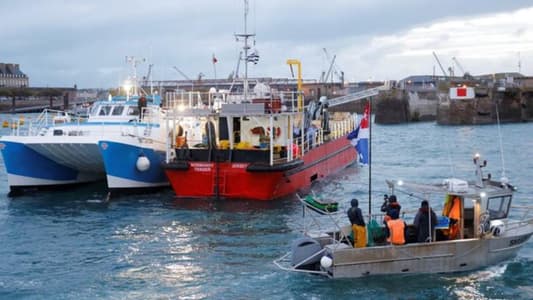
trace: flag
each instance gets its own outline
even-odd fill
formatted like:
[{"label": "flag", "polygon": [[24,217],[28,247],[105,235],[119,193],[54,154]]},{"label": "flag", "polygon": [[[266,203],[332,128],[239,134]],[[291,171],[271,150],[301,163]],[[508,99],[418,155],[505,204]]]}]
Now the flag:
[{"label": "flag", "polygon": [[354,146],[357,151],[358,156],[360,164],[368,164],[369,160],[369,131],[368,124],[369,120],[370,108],[368,103],[365,108],[364,114],[357,128],[346,137],[351,140],[351,144]]},{"label": "flag", "polygon": [[259,59],[259,55],[257,50],[254,50],[253,52],[246,57],[246,61],[249,62],[256,64],[258,63]]},{"label": "flag", "polygon": [[213,53],[212,59],[212,63],[215,64],[218,62],[218,61],[214,54]]}]

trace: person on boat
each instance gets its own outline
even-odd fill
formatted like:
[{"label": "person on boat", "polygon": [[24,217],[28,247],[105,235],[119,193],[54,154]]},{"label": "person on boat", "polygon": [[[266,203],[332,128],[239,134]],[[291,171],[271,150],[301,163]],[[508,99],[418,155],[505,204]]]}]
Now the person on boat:
[{"label": "person on boat", "polygon": [[[416,229],[417,235],[417,242],[425,242],[429,241],[430,231],[432,234],[437,223],[437,217],[433,210],[430,208],[427,200],[423,200],[414,220],[414,225]],[[430,227],[430,222],[431,224],[431,230]]]},{"label": "person on boat", "polygon": [[459,234],[459,230],[460,226],[459,222],[461,218],[461,199],[457,196],[453,196],[452,200],[446,202],[444,207],[443,214],[449,218],[450,222],[448,233],[448,240],[452,240],[457,238]]},{"label": "person on boat", "polygon": [[307,138],[308,148],[313,148],[315,145],[318,128],[317,129],[316,125],[312,124],[306,131]]},{"label": "person on boat", "polygon": [[395,195],[390,195],[389,197],[385,196],[385,200],[381,207],[381,211],[385,213],[384,219],[384,223],[387,223],[387,221],[392,219],[394,215],[398,219],[400,215],[401,206],[397,201],[397,199]]},{"label": "person on boat", "polygon": [[143,108],[147,106],[147,101],[144,95],[141,95],[141,96],[138,100],[139,119],[141,119],[142,115],[142,112]]},{"label": "person on boat", "polygon": [[390,219],[386,223],[386,234],[388,242],[394,245],[402,245],[406,243],[407,227],[406,223],[394,212]]},{"label": "person on boat", "polygon": [[354,245],[355,248],[359,248],[366,247],[367,242],[367,238],[366,225],[361,210],[358,206],[358,199],[351,199],[351,207],[348,209],[347,214],[352,226]]}]

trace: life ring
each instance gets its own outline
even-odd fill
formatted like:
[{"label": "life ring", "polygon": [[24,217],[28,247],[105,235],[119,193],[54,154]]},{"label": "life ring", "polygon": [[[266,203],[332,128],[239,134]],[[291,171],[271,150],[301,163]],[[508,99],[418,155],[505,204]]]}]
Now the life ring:
[{"label": "life ring", "polygon": [[252,134],[259,135],[264,135],[265,131],[263,127],[259,126],[255,127],[251,129],[250,130]]},{"label": "life ring", "polygon": [[[281,128],[279,127],[275,127],[273,128],[274,130],[274,138],[278,138],[281,134]],[[271,135],[270,134],[271,129],[269,126],[267,129],[267,136]]]}]

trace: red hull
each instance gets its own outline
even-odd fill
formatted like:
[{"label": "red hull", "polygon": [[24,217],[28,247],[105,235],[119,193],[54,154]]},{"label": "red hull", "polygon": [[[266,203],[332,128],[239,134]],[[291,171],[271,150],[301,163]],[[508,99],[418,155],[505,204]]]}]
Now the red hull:
[{"label": "red hull", "polygon": [[166,174],[177,196],[185,198],[195,197],[204,198],[211,198],[216,197],[234,199],[270,200],[292,194],[303,188],[309,187],[313,181],[317,180],[336,172],[355,162],[356,158],[356,152],[354,148],[344,136],[312,149],[304,155],[304,164],[289,171],[247,172],[248,163],[222,162],[217,165],[213,162],[191,162],[188,170],[181,170],[169,168],[165,168]]}]

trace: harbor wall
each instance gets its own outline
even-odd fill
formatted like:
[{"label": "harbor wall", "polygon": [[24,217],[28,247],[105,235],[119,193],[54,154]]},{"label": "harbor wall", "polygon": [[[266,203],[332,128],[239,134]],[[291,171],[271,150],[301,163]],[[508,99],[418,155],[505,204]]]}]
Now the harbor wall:
[{"label": "harbor wall", "polygon": [[528,78],[517,84],[516,83],[503,85],[497,84],[489,86],[478,86],[474,88],[475,97],[471,99],[450,99],[449,91],[450,84],[443,84],[437,88],[421,90],[394,89],[380,93],[375,99],[374,106],[375,122],[381,124],[393,124],[423,121],[435,121],[441,125],[472,125],[495,124],[498,120],[502,123],[523,122],[533,121],[533,78]]},{"label": "harbor wall", "polygon": [[502,89],[495,87],[486,92],[476,89],[476,97],[473,99],[465,99],[457,100],[451,99],[447,96],[440,102],[437,108],[437,123],[443,125],[472,125],[493,124],[498,122],[498,118],[501,123],[524,122],[533,120],[533,92],[523,90],[518,87],[514,87]]}]

